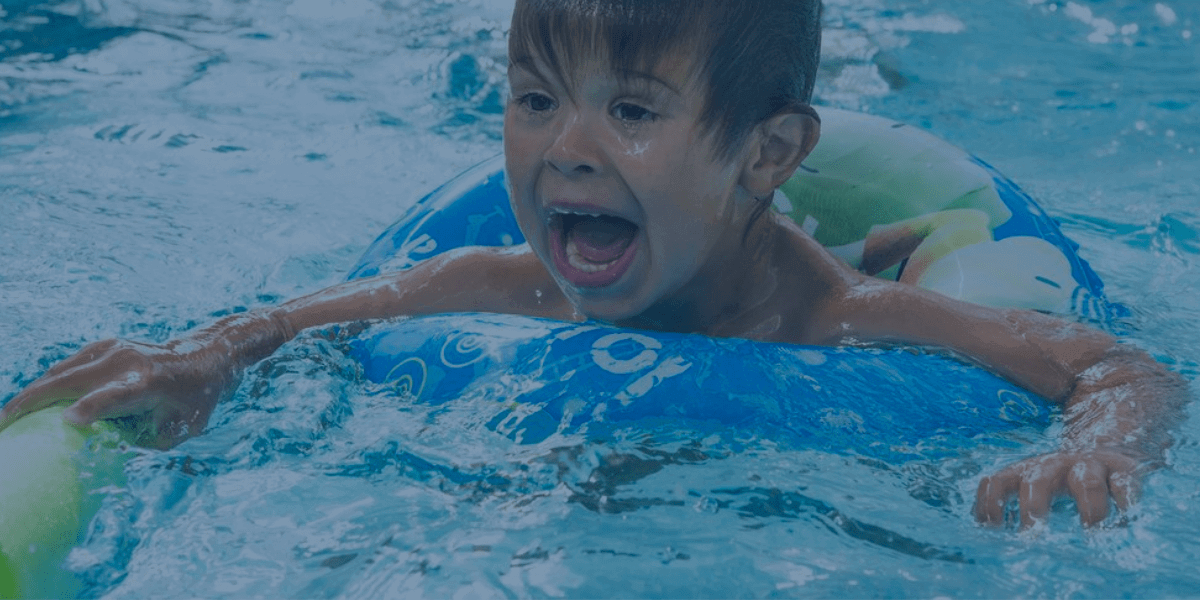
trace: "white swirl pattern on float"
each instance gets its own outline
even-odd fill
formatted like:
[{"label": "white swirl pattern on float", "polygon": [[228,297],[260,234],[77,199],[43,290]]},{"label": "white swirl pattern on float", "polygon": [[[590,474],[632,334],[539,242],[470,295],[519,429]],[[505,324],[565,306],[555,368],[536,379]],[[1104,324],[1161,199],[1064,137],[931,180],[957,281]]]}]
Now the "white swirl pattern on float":
[{"label": "white swirl pattern on float", "polygon": [[428,377],[427,365],[422,358],[413,356],[401,361],[390,370],[384,380],[392,383],[393,388],[398,395],[416,400],[420,398]]},{"label": "white swirl pattern on float", "polygon": [[1029,422],[1041,413],[1039,407],[1025,394],[1007,389],[999,389],[997,394],[1000,401],[999,416],[1006,421],[1017,423]]},{"label": "white swirl pattern on float", "polygon": [[488,345],[487,337],[471,332],[455,332],[447,338],[440,351],[440,359],[443,365],[452,368],[461,368],[477,362],[485,356]]}]

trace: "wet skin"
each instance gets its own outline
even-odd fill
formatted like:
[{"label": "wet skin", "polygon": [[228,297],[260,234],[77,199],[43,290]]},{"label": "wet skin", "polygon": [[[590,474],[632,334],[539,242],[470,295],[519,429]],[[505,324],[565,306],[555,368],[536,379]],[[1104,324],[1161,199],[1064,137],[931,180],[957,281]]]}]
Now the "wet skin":
[{"label": "wet skin", "polygon": [[[699,118],[703,96],[686,60],[666,60],[650,73],[616,73],[594,60],[562,82],[534,58],[516,57],[510,70],[512,97],[505,114],[505,153],[514,210],[529,244],[510,249],[468,248],[448,252],[406,271],[342,284],[272,308],[232,317],[163,346],[114,341],[93,344],[53,368],[22,391],[0,412],[0,429],[22,415],[57,402],[75,401],[64,416],[79,423],[127,415],[143,416],[143,444],[167,447],[202,431],[214,406],[233,389],[242,371],[305,328],[333,323],[435,313],[474,311],[511,313],[565,320],[600,319],[632,327],[807,344],[837,345],[852,342],[891,342],[945,347],[1064,407],[1065,423],[1061,450],[1015,464],[980,480],[974,515],[984,523],[1005,523],[1007,499],[1018,498],[1023,526],[1044,518],[1055,494],[1071,494],[1085,523],[1097,523],[1108,515],[1110,499],[1123,509],[1135,496],[1140,472],[1159,463],[1187,394],[1179,378],[1148,357],[1095,330],[1036,313],[996,310],[957,301],[907,285],[872,279],[848,267],[784,217],[768,212],[751,224],[754,205],[790,177],[817,140],[819,125],[806,114],[788,113],[769,117],[730,158],[719,158]],[[620,218],[587,222],[584,213]]]},{"label": "wet skin", "polygon": [[[595,60],[584,65],[570,82],[561,81],[536,60],[521,60],[509,69],[513,97],[505,114],[505,145],[506,167],[514,211],[532,249],[576,308],[591,317],[634,326],[643,325],[702,332],[763,277],[762,264],[756,264],[739,240],[753,204],[746,190],[739,188],[740,164],[717,160],[711,139],[698,126],[702,97],[681,61],[669,62],[656,74],[627,73],[623,78]],[[616,280],[601,286],[580,285],[563,256],[571,243],[553,218],[563,212],[586,212],[621,217],[637,227]],[[737,264],[752,266],[748,273],[720,267]]]}]

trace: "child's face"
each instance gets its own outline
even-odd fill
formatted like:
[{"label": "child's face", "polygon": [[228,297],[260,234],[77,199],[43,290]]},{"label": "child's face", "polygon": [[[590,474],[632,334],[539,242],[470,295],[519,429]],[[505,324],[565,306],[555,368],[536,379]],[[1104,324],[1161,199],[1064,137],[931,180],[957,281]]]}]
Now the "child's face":
[{"label": "child's face", "polygon": [[634,317],[665,300],[684,300],[675,296],[690,282],[690,289],[705,289],[706,267],[718,254],[732,253],[741,239],[745,190],[738,187],[740,156],[731,161],[720,161],[699,120],[705,99],[687,60],[665,60],[650,73],[616,74],[604,60],[591,60],[570,74],[571,81],[560,81],[549,66],[536,59],[514,63],[508,70],[512,92],[506,111],[504,136],[507,174],[515,213],[528,242],[578,309],[587,316],[613,321]]}]

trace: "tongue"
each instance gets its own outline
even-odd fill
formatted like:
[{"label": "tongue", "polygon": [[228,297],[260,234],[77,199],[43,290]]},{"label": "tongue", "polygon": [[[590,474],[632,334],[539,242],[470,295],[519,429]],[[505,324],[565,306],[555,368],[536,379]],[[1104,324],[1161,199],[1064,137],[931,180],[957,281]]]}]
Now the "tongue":
[{"label": "tongue", "polygon": [[589,217],[582,219],[572,227],[569,234],[571,240],[583,258],[594,263],[609,263],[620,257],[631,242],[636,231],[636,226],[626,220],[614,217]]}]

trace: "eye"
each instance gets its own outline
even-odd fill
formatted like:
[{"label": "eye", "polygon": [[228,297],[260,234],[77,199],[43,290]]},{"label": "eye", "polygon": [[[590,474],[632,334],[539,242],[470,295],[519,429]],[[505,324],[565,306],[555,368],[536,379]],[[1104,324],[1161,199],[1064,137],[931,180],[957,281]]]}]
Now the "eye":
[{"label": "eye", "polygon": [[555,109],[555,101],[551,98],[543,94],[535,92],[531,92],[518,97],[518,102],[531,112],[538,113],[549,111]]},{"label": "eye", "polygon": [[612,115],[619,120],[631,123],[637,123],[651,121],[658,117],[654,113],[647,109],[638,105],[625,102],[613,106]]}]

